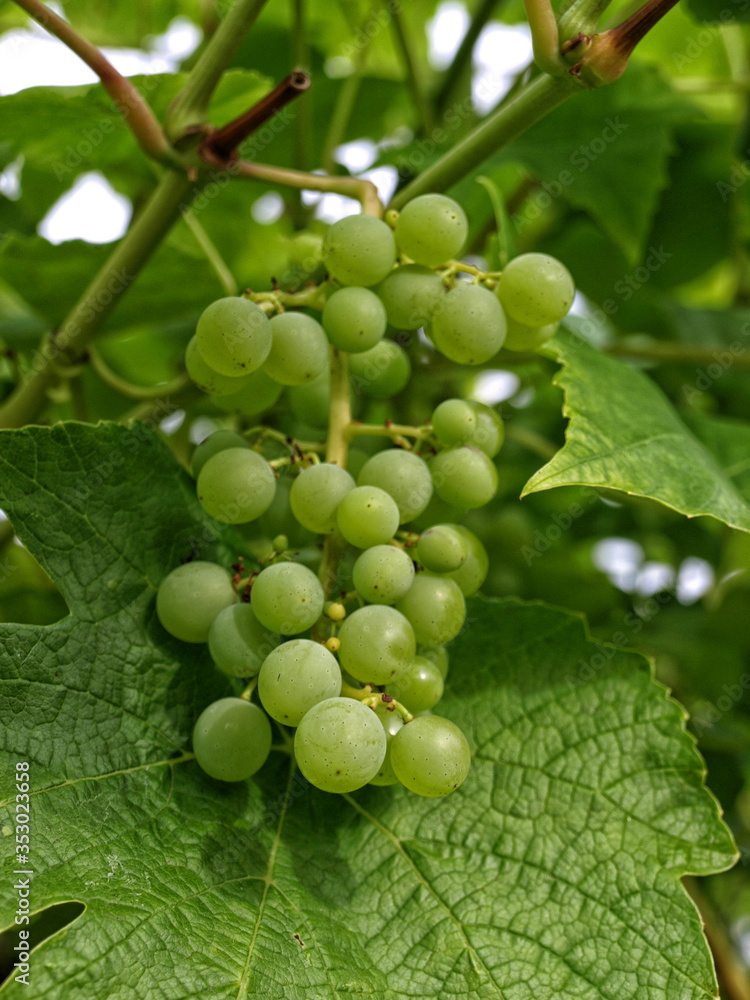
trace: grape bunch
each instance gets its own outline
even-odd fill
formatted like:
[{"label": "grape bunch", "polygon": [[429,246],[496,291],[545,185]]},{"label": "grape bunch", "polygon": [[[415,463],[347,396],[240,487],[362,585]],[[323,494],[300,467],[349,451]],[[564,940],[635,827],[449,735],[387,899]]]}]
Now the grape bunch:
[{"label": "grape bunch", "polygon": [[[272,719],[305,778],[323,791],[348,793],[367,785],[402,785],[421,796],[441,797],[459,788],[469,771],[470,753],[466,737],[452,721],[433,713],[443,694],[448,671],[448,646],[465,625],[466,599],[480,590],[490,566],[482,540],[460,523],[465,513],[490,502],[498,490],[497,454],[503,444],[504,424],[495,409],[461,397],[442,400],[420,426],[401,426],[387,419],[371,424],[351,418],[351,388],[362,388],[371,409],[405,389],[411,376],[410,358],[390,332],[422,330],[439,353],[459,364],[484,365],[502,348],[529,350],[548,340],[572,304],[574,284],[563,264],[543,254],[524,254],[494,274],[457,260],[467,239],[468,222],[459,204],[441,194],[418,197],[387,222],[367,215],[347,217],[329,226],[320,246],[326,277],[296,295],[273,291],[219,299],[204,311],[186,351],[186,370],[234,427],[213,431],[194,451],[191,466],[199,502],[208,515],[225,524],[240,525],[254,565],[239,559],[231,569],[199,559],[182,563],[162,580],[155,605],[160,623],[172,636],[187,643],[206,643],[216,669],[245,683],[243,694],[219,699],[202,711],[193,728],[193,752],[203,771],[221,781],[243,781],[257,772],[272,751]],[[275,425],[254,420],[271,408]]]}]

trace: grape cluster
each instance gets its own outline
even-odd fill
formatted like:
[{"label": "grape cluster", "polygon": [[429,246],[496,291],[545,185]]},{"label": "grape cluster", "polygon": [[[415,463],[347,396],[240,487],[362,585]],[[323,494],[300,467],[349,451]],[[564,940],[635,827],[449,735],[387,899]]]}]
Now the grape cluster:
[{"label": "grape cluster", "polygon": [[[348,451],[305,442],[303,432],[339,420],[329,361],[347,358],[352,382],[360,379],[370,400],[388,399],[406,387],[411,369],[408,355],[386,332],[422,329],[442,355],[460,364],[482,365],[503,346],[525,351],[547,340],[572,303],[574,286],[563,264],[543,254],[523,254],[494,275],[454,260],[465,245],[469,225],[459,204],[441,195],[427,195],[410,202],[390,224],[369,216],[349,216],[329,226],[320,251],[329,277],[291,304],[275,292],[220,299],[204,310],[185,355],[190,376],[224,412],[252,416],[274,405],[284,390],[295,433],[266,426],[213,432],[196,448],[191,461],[198,499],[207,514],[226,524],[248,525],[257,565],[249,570],[241,559],[230,571],[203,560],[185,562],[161,581],[156,604],[158,618],[170,635],[189,643],[207,643],[215,668],[248,684],[242,696],[222,698],[207,707],[194,725],[193,751],[204,772],[222,781],[242,781],[258,771],[270,754],[274,720],[307,780],[324,791],[346,793],[364,786],[401,784],[420,795],[438,798],[457,789],[468,773],[470,756],[467,740],[456,724],[431,712],[442,697],[448,669],[447,645],[459,634],[466,617],[466,598],[478,592],[488,572],[488,556],[479,538],[458,522],[466,511],[488,504],[499,488],[495,457],[503,443],[503,423],[494,408],[455,397],[441,401],[421,427],[368,426],[349,421],[336,431],[342,440],[390,438],[389,446]],[[456,280],[462,270],[475,280]]]}]

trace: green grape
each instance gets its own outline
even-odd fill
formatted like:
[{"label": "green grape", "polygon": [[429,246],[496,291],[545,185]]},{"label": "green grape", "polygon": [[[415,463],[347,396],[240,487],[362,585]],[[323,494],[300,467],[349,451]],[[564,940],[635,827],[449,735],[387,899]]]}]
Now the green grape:
[{"label": "green grape", "polygon": [[213,702],[198,717],[193,730],[192,744],[197,762],[206,774],[221,781],[233,782],[245,780],[257,772],[266,761],[270,753],[272,737],[270,722],[264,712],[256,705],[237,697],[226,697]]},{"label": "green grape", "polygon": [[446,291],[441,277],[427,268],[417,264],[403,266],[393,270],[375,290],[385,307],[389,323],[395,328],[405,330],[414,330],[427,324]]},{"label": "green grape", "polygon": [[209,653],[216,667],[223,672],[231,676],[250,677],[257,675],[265,659],[278,644],[280,640],[279,636],[269,631],[258,621],[250,604],[238,603],[223,609],[216,617],[211,625],[208,636]]},{"label": "green grape", "polygon": [[370,780],[370,784],[378,786],[390,786],[398,783],[398,779],[390,764],[390,746],[393,738],[404,725],[404,721],[400,713],[393,709],[388,709],[386,704],[382,703],[375,708],[375,714],[382,724],[386,738],[386,750],[384,759],[377,774]]},{"label": "green grape", "polygon": [[196,330],[197,345],[201,355],[206,364],[221,374],[229,376],[246,375],[258,369],[265,361],[271,348],[272,338],[269,320],[257,305],[241,297],[227,297],[215,301],[204,310],[199,319]]},{"label": "green grape", "polygon": [[343,794],[360,788],[377,775],[383,761],[386,749],[386,736],[382,725],[372,710],[353,698],[335,697],[318,703],[306,713],[295,733],[294,754],[300,770],[310,783],[321,790]]},{"label": "green grape", "polygon": [[403,254],[420,264],[435,268],[461,253],[468,235],[468,221],[462,207],[452,199],[440,194],[427,194],[418,197],[409,202],[399,214],[395,229],[396,242]]},{"label": "green grape", "polygon": [[204,393],[211,394],[233,393],[242,387],[244,375],[227,376],[216,372],[205,363],[197,345],[197,337],[193,336],[186,347],[185,356],[185,365],[187,372],[191,379]]},{"label": "green grape", "polygon": [[324,330],[317,321],[300,312],[284,312],[273,317],[270,321],[272,337],[272,346],[263,367],[266,374],[282,385],[297,386],[310,383],[324,371],[328,364],[328,343]]},{"label": "green grape", "polygon": [[276,479],[272,469],[264,457],[255,451],[243,448],[228,448],[212,456],[203,466],[197,480],[197,493],[200,504],[209,515],[224,523],[233,524],[247,523],[257,518],[266,511],[273,501],[276,489]]},{"label": "green grape", "polygon": [[470,401],[477,417],[477,426],[470,443],[484,452],[489,458],[493,458],[499,451],[504,440],[504,425],[502,419],[497,411],[486,405],[475,401]]},{"label": "green grape", "polygon": [[163,579],[157,591],[156,610],[160,623],[171,635],[186,642],[203,643],[207,641],[211,624],[221,610],[235,603],[237,599],[229,574],[220,566],[206,561],[193,561],[177,567]]},{"label": "green grape", "polygon": [[390,340],[382,339],[370,350],[350,355],[350,376],[353,389],[356,395],[364,395],[377,400],[388,399],[402,391],[408,383],[411,375],[411,364],[405,351],[397,344]]},{"label": "green grape", "polygon": [[271,717],[279,723],[295,727],[299,725],[307,711],[320,702],[340,695],[342,683],[341,671],[335,657],[321,644],[308,639],[295,639],[283,643],[268,655],[260,670],[258,682],[258,692],[262,705]]},{"label": "green grape", "polygon": [[378,296],[367,288],[361,287],[347,287],[336,291],[326,302],[322,315],[322,323],[329,341],[338,349],[352,353],[358,353],[370,350],[381,340],[386,330],[387,322],[385,309]]},{"label": "green grape", "polygon": [[461,281],[444,298],[434,315],[428,332],[438,351],[454,362],[467,365],[478,365],[490,360],[502,346],[506,335],[506,320],[498,299],[487,288]]},{"label": "green grape", "polygon": [[370,604],[392,605],[406,594],[414,579],[414,564],[409,555],[402,549],[389,545],[376,545],[361,553],[354,564],[352,573],[354,586],[360,596]]},{"label": "green grape", "polygon": [[553,323],[537,327],[523,324],[508,316],[507,321],[507,335],[503,347],[508,350],[523,352],[534,350],[553,337],[558,328],[559,323]]},{"label": "green grape", "polygon": [[405,596],[397,602],[396,609],[406,617],[412,626],[418,642],[428,645],[438,645],[451,641],[460,631],[466,618],[466,607],[463,593],[455,581],[445,576],[440,576],[425,572],[416,575],[411,587]]},{"label": "green grape", "polygon": [[497,295],[505,312],[519,323],[532,327],[541,327],[558,322],[566,315],[572,305],[575,293],[575,284],[567,268],[558,259],[542,253],[526,253],[511,260],[504,269],[498,283]]},{"label": "green grape", "polygon": [[370,287],[383,280],[393,267],[396,257],[396,245],[392,231],[384,222],[371,216],[353,215],[341,219],[331,225],[325,235],[322,247],[323,263],[331,275],[342,285]]},{"label": "green grape", "polygon": [[327,367],[316,379],[306,385],[289,388],[286,393],[292,413],[298,420],[317,428],[324,428],[328,426],[330,401],[330,373]]},{"label": "green grape", "polygon": [[431,419],[433,430],[438,440],[445,445],[459,445],[471,441],[478,428],[478,418],[472,403],[456,398],[443,400],[434,410]]},{"label": "green grape", "polygon": [[211,397],[212,403],[223,412],[254,416],[268,409],[276,403],[280,396],[283,388],[279,383],[272,379],[262,370],[258,370],[237,381],[241,386],[237,391],[226,395],[215,395]]},{"label": "green grape", "polygon": [[440,673],[443,680],[447,677],[449,665],[449,655],[447,649],[443,646],[426,646],[419,644],[417,648],[417,655],[422,657],[428,660],[435,665]]},{"label": "green grape", "polygon": [[473,509],[484,505],[492,499],[498,489],[498,476],[496,468],[490,458],[481,450],[472,446],[463,446],[442,451],[432,459],[430,466],[435,492],[446,502],[462,509]]},{"label": "green grape", "polygon": [[339,505],[336,516],[339,529],[346,541],[358,548],[365,549],[387,543],[394,536],[399,524],[399,510],[394,500],[388,493],[376,486],[359,486],[346,495]]},{"label": "green grape", "polygon": [[386,686],[386,691],[410,712],[415,715],[433,708],[442,698],[444,687],[443,678],[437,666],[426,658],[417,655],[409,669],[394,682]]},{"label": "green grape", "polygon": [[450,573],[450,578],[457,583],[465,597],[473,596],[480,588],[486,578],[489,567],[489,557],[483,544],[475,534],[463,526],[458,524],[451,525],[466,541],[468,548],[468,555],[462,566],[457,570]]},{"label": "green grape", "polygon": [[323,589],[315,574],[305,566],[290,562],[280,562],[264,568],[253,582],[251,590],[251,604],[259,621],[272,631],[285,635],[293,635],[301,633],[312,627],[321,615],[324,602]]},{"label": "green grape", "polygon": [[430,472],[425,462],[419,457],[411,452],[393,448],[379,452],[367,461],[361,470],[357,481],[359,486],[376,486],[382,489],[394,499],[399,510],[400,524],[410,521],[424,510],[432,496],[433,488]]},{"label": "green grape", "polygon": [[320,463],[302,471],[293,482],[290,494],[291,509],[298,522],[304,527],[317,534],[331,534],[336,528],[336,515],[338,507],[347,494],[355,489],[355,481],[346,470],[330,463]]},{"label": "green grape", "polygon": [[229,448],[250,448],[249,443],[240,435],[230,430],[219,430],[210,434],[200,442],[193,454],[191,462],[191,470],[193,475],[196,479],[205,464],[213,455]]},{"label": "green grape", "polygon": [[338,653],[342,667],[353,677],[363,683],[385,684],[395,679],[411,664],[416,653],[416,641],[413,628],[405,616],[392,607],[373,604],[357,609],[345,619],[340,628],[338,637],[341,643]]},{"label": "green grape", "polygon": [[468,546],[466,541],[451,525],[441,524],[429,528],[421,534],[417,547],[417,555],[419,560],[426,569],[438,573],[447,573],[458,569],[464,562],[468,555]]},{"label": "green grape", "polygon": [[390,750],[392,768],[402,784],[417,794],[428,797],[439,797],[451,793],[464,782],[470,767],[470,750],[466,738],[458,726],[446,719],[432,714],[414,719],[403,727],[393,739]]}]

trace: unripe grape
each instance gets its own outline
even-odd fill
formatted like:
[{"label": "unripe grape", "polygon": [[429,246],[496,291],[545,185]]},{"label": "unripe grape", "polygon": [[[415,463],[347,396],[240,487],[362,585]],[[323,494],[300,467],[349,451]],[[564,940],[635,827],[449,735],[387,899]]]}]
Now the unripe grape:
[{"label": "unripe grape", "polygon": [[370,350],[350,355],[350,378],[355,395],[362,395],[379,400],[388,399],[402,391],[408,383],[411,375],[411,364],[405,351],[397,344],[390,340],[382,339]]},{"label": "unripe grape", "polygon": [[193,454],[191,462],[191,472],[196,479],[206,462],[214,455],[229,448],[250,448],[249,443],[240,435],[230,430],[218,430],[210,434],[200,442]]},{"label": "unripe grape", "polygon": [[445,576],[438,576],[427,572],[417,574],[410,589],[404,597],[398,601],[396,607],[411,623],[418,642],[429,645],[439,645],[450,641],[459,633],[465,620],[466,612],[465,600],[460,588],[455,581]]},{"label": "unripe grape", "polygon": [[326,428],[329,420],[330,392],[330,374],[327,366],[324,371],[311,382],[306,385],[291,387],[287,390],[286,396],[293,414],[299,420],[317,428]]},{"label": "unripe grape", "polygon": [[258,706],[238,697],[227,697],[214,702],[203,711],[196,722],[193,731],[192,744],[198,765],[211,777],[228,782],[244,780],[256,773],[265,762],[270,752],[272,736],[268,718]]},{"label": "unripe grape", "polygon": [[255,304],[241,297],[225,297],[214,302],[206,308],[199,318],[196,330],[196,340],[199,351],[206,364],[221,374],[229,376],[239,376],[249,374],[260,368],[270,352],[272,339],[269,321],[264,312]]},{"label": "unripe grape", "polygon": [[361,470],[358,479],[358,486],[370,485],[377,486],[386,492],[394,499],[399,510],[400,523],[405,523],[411,520],[424,510],[430,499],[433,488],[429,470],[425,462],[419,457],[411,452],[393,448],[379,452],[367,461]]},{"label": "unripe grape", "polygon": [[324,330],[318,322],[305,314],[297,312],[285,312],[273,317],[270,321],[272,336],[272,346],[263,367],[266,374],[282,385],[296,386],[310,383],[328,366],[328,343]]},{"label": "unripe grape", "polygon": [[224,412],[231,413],[237,413],[248,416],[255,416],[268,409],[276,403],[282,393],[282,386],[274,380],[264,371],[260,369],[245,377],[236,381],[241,384],[237,391],[224,395],[212,395],[211,400],[216,407]]},{"label": "unripe grape", "polygon": [[404,550],[391,545],[376,545],[362,552],[355,561],[352,572],[353,582],[358,594],[370,604],[392,605],[406,594],[414,579],[414,565],[412,559]]},{"label": "unripe grape", "polygon": [[210,458],[201,469],[197,482],[198,501],[209,515],[224,523],[233,524],[247,523],[257,518],[266,511],[273,501],[276,489],[275,475],[265,458],[257,452],[242,448],[230,448],[221,451]]},{"label": "unripe grape", "polygon": [[462,207],[452,199],[440,194],[427,194],[418,197],[409,202],[399,214],[395,229],[396,242],[403,253],[417,263],[431,267],[437,267],[461,253],[468,234],[468,222]]},{"label": "unripe grape", "polygon": [[444,524],[431,527],[421,534],[417,547],[417,555],[419,560],[426,569],[439,573],[447,573],[458,569],[466,559],[468,554],[468,546],[466,541],[452,526]]},{"label": "unripe grape", "polygon": [[296,639],[285,642],[272,651],[263,663],[258,676],[258,693],[263,707],[276,722],[291,726],[298,726],[307,712],[315,705],[327,699],[336,697],[340,694],[342,682],[341,672],[335,657],[322,645],[309,639]]},{"label": "unripe grape", "polygon": [[177,638],[187,642],[199,643],[207,641],[212,622],[223,609],[235,603],[237,598],[228,573],[221,566],[205,561],[193,561],[177,567],[162,580],[157,592],[156,609],[159,620],[166,631]]},{"label": "unripe grape", "polygon": [[450,578],[457,583],[465,597],[473,596],[480,588],[486,578],[489,567],[489,558],[485,548],[480,540],[473,532],[459,524],[451,524],[452,528],[465,539],[468,547],[468,556],[460,568],[450,573]]},{"label": "unripe grape", "polygon": [[303,527],[318,534],[329,534],[336,529],[336,515],[339,505],[346,495],[356,488],[355,481],[347,471],[340,467],[330,463],[320,463],[302,471],[293,482],[290,494],[291,509],[295,517]]},{"label": "unripe grape", "polygon": [[502,346],[506,335],[506,320],[498,299],[487,288],[461,281],[444,298],[433,316],[428,332],[436,347],[443,355],[460,364],[477,365],[490,360]]},{"label": "unripe grape", "polygon": [[410,668],[405,672],[394,682],[386,686],[387,693],[391,695],[411,713],[416,715],[432,708],[439,702],[443,695],[444,685],[441,673],[437,666],[424,657],[416,656]]},{"label": "unripe grape", "polygon": [[253,582],[251,590],[251,604],[259,621],[268,628],[282,635],[293,635],[301,633],[312,627],[321,615],[324,603],[323,589],[315,574],[305,566],[290,562],[275,563],[263,569]]},{"label": "unripe grape", "polygon": [[383,761],[386,749],[386,736],[382,725],[373,711],[354,699],[337,697],[325,700],[312,707],[304,716],[295,734],[294,752],[297,763],[302,773],[315,787],[328,792],[347,793],[361,787],[377,775]]},{"label": "unripe grape", "polygon": [[371,216],[355,215],[343,218],[333,223],[326,232],[322,247],[322,257],[324,265],[332,276],[343,285],[350,285],[368,287],[382,281],[393,267],[396,257],[396,245],[392,231],[384,222]]},{"label": "unripe grape", "polygon": [[471,405],[475,412],[477,419],[477,426],[470,443],[484,452],[489,458],[493,458],[498,452],[503,444],[505,433],[502,419],[495,409],[478,402],[471,400]]},{"label": "unripe grape", "polygon": [[394,500],[388,493],[376,486],[359,486],[347,494],[342,500],[337,510],[337,522],[342,535],[348,542],[356,547],[364,549],[387,543],[394,536],[399,524],[399,509]]},{"label": "unripe grape", "polygon": [[575,293],[575,286],[571,275],[561,261],[544,253],[527,253],[513,259],[506,266],[498,282],[497,295],[507,315],[521,324],[531,327],[541,327],[558,322],[566,315],[572,305]]},{"label": "unripe grape", "polygon": [[430,269],[415,264],[403,266],[394,270],[374,289],[384,305],[389,323],[398,330],[413,330],[423,326],[428,322],[446,291],[442,278]]},{"label": "unripe grape", "polygon": [[358,353],[370,350],[381,340],[386,330],[387,322],[385,308],[376,294],[365,287],[347,287],[337,291],[326,302],[322,315],[322,324],[328,338],[333,345],[341,350],[352,353]]},{"label": "unripe grape", "polygon": [[443,400],[434,410],[431,419],[433,431],[440,442],[446,445],[458,445],[471,441],[478,428],[478,419],[475,409],[470,402],[457,398]]},{"label": "unripe grape", "polygon": [[211,625],[208,636],[209,653],[216,667],[223,672],[231,676],[250,677],[257,675],[266,657],[278,644],[280,640],[279,636],[265,628],[258,620],[250,604],[238,603],[225,608],[216,616]]},{"label": "unripe grape", "polygon": [[390,750],[391,765],[399,780],[409,789],[417,794],[428,797],[438,797],[451,793],[464,782],[470,767],[470,750],[465,736],[455,724],[438,716],[430,715],[417,718],[406,724],[394,737]]},{"label": "unripe grape", "polygon": [[407,669],[416,654],[416,641],[413,629],[406,617],[394,608],[383,605],[368,605],[356,610],[346,618],[339,630],[340,642],[339,659],[343,668],[353,677],[363,683],[385,684],[393,680]]},{"label": "unripe grape", "polygon": [[479,449],[468,445],[442,451],[431,460],[430,469],[435,490],[439,497],[449,504],[464,509],[471,509],[482,506],[489,502],[496,493],[498,485],[498,476],[496,468],[489,457]]},{"label": "unripe grape", "polygon": [[186,347],[185,356],[185,366],[188,374],[193,382],[204,392],[210,395],[236,392],[242,387],[244,376],[240,375],[229,376],[220,374],[207,365],[199,351],[196,336],[193,336]]},{"label": "unripe grape", "polygon": [[507,350],[523,352],[534,350],[553,337],[558,328],[558,322],[538,327],[525,325],[508,316],[507,321],[508,326],[506,339],[503,346]]}]

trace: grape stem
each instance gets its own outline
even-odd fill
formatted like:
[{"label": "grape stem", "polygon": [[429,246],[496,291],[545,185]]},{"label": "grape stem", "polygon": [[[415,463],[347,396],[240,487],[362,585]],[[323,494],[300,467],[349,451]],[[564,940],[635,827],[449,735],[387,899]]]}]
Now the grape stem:
[{"label": "grape stem", "polygon": [[[185,374],[179,376],[168,383],[147,387],[139,386],[129,382],[118,375],[107,365],[97,348],[92,344],[87,348],[88,359],[93,370],[105,385],[124,397],[136,400],[151,400],[170,396],[181,391],[191,385],[189,377]],[[63,371],[63,375],[73,374],[75,370],[72,365],[71,368]],[[82,370],[82,365],[76,367]]]},{"label": "grape stem", "polygon": [[427,425],[419,427],[389,423],[385,424],[369,424],[359,423],[355,421],[348,424],[343,430],[348,441],[359,436],[378,436],[389,437],[395,442],[402,444],[409,444],[404,439],[409,437],[414,438],[418,441],[429,437],[432,433],[432,425]]},{"label": "grape stem", "polygon": [[239,161],[231,170],[238,176],[247,179],[267,182],[297,189],[336,193],[355,199],[360,202],[364,214],[372,215],[377,218],[382,218],[384,210],[376,187],[371,181],[354,177],[323,176],[290,169],[244,161]]},{"label": "grape stem", "polygon": [[332,287],[327,280],[318,285],[313,285],[301,292],[289,293],[279,290],[268,292],[255,293],[248,289],[244,294],[245,297],[259,305],[267,312],[283,312],[287,306],[292,307],[303,307],[312,308],[321,311],[324,307],[328,291]]},{"label": "grape stem", "polygon": [[122,115],[146,155],[162,163],[177,163],[177,158],[152,110],[129,79],[118,72],[101,51],[81,36],[65,21],[38,0],[14,0],[18,5],[52,35],[60,40],[86,64],[99,78],[104,88]]},{"label": "grape stem", "polygon": [[258,676],[252,678],[239,697],[244,700],[250,702],[258,683]]}]

